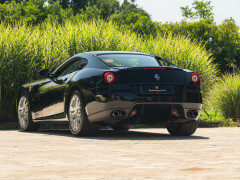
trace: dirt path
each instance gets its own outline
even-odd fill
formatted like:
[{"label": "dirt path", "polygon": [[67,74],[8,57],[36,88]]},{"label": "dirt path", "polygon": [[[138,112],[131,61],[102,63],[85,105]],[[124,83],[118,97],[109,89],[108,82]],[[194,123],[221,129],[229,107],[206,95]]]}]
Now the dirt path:
[{"label": "dirt path", "polygon": [[55,179],[59,180],[64,179],[163,179],[215,179],[240,179],[240,128],[199,128],[193,137],[174,137],[169,135],[165,129],[141,129],[118,133],[110,130],[102,130],[97,137],[73,137],[67,130],[59,131],[43,131],[35,133],[24,133],[16,131],[0,131],[0,179]]}]

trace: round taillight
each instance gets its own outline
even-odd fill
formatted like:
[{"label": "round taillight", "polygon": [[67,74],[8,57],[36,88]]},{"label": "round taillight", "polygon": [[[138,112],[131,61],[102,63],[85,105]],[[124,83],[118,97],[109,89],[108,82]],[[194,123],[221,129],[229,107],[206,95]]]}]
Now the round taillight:
[{"label": "round taillight", "polygon": [[105,72],[104,78],[107,83],[113,83],[115,80],[115,75],[111,72],[107,72],[106,74]]},{"label": "round taillight", "polygon": [[196,73],[191,73],[191,78],[194,83],[198,83],[200,80],[200,76]]}]

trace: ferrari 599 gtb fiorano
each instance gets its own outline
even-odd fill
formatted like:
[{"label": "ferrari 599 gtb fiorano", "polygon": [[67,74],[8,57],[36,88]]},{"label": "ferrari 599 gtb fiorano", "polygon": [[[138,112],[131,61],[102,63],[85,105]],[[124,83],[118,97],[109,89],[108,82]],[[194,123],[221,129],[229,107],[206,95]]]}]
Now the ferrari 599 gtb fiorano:
[{"label": "ferrari 599 gtb fiorano", "polygon": [[131,124],[154,124],[164,123],[171,135],[191,135],[196,131],[199,117],[202,107],[202,94],[200,88],[200,78],[198,74],[190,70],[181,69],[172,63],[158,56],[143,53],[103,51],[104,52],[89,52],[77,54],[66,61],[52,73],[47,69],[43,69],[38,72],[44,79],[24,84],[18,93],[17,104],[19,126],[21,131],[33,131],[38,129],[41,123],[52,121],[57,122],[64,121],[68,123],[72,134],[77,135],[86,136],[95,134],[100,126],[110,126],[115,130],[128,130]]}]

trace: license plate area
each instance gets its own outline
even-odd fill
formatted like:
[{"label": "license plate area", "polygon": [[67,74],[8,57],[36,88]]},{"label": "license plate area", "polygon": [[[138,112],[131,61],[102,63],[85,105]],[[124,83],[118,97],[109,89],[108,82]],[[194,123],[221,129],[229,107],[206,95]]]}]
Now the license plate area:
[{"label": "license plate area", "polygon": [[173,90],[171,86],[141,86],[141,90],[142,94],[173,94]]}]

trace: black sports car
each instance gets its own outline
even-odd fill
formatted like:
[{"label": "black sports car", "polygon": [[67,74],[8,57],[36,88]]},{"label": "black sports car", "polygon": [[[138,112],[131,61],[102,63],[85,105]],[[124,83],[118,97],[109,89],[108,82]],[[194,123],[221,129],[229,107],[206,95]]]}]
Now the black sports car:
[{"label": "black sports car", "polygon": [[196,130],[202,106],[202,94],[200,88],[200,78],[198,74],[189,70],[181,69],[170,62],[160,57],[148,54],[131,52],[123,52],[103,51],[101,52],[89,52],[77,54],[65,62],[52,73],[47,69],[40,70],[39,73],[45,79],[24,84],[18,93],[17,105],[19,125],[21,131],[30,131],[37,130],[41,122],[53,121],[58,122],[63,121],[68,122],[72,134],[77,135],[91,135],[96,133],[100,125],[106,125],[110,126],[115,130],[128,130],[131,124],[142,124],[165,123],[170,134],[175,135],[192,135]]}]

